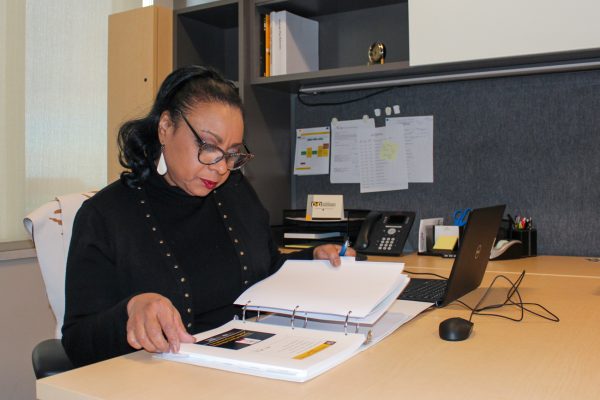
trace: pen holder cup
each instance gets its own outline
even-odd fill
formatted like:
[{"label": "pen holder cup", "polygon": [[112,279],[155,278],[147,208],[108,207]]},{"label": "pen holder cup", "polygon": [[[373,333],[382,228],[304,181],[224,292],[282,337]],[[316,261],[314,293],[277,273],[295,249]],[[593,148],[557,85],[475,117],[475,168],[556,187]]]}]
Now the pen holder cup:
[{"label": "pen holder cup", "polygon": [[519,240],[522,242],[523,250],[523,257],[536,256],[537,254],[537,229],[527,229],[525,230],[513,230],[510,232],[511,236],[510,238],[514,240]]}]

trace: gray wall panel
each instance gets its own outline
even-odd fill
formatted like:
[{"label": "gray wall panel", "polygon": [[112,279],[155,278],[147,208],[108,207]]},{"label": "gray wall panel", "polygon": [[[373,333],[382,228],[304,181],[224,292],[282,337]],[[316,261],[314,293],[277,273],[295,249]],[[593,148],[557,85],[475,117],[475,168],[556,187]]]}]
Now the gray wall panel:
[{"label": "gray wall panel", "polygon": [[[538,230],[538,254],[599,256],[600,231],[597,226],[600,198],[600,70],[567,73],[453,82],[396,88],[365,100],[341,106],[309,107],[296,103],[296,128],[327,125],[333,115],[339,119],[356,119],[378,107],[400,104],[403,116],[434,115],[434,184],[409,184],[409,190],[360,194],[358,184],[329,185],[329,176],[296,177],[294,205],[304,207],[307,193],[343,193],[346,208],[403,209],[416,211],[418,219],[442,215],[450,222],[452,210],[459,207],[474,207],[505,203],[509,214],[519,212],[532,217]],[[306,101],[334,101],[347,100],[370,92],[349,92],[316,96]],[[417,226],[409,238],[411,246],[416,247]]]}]

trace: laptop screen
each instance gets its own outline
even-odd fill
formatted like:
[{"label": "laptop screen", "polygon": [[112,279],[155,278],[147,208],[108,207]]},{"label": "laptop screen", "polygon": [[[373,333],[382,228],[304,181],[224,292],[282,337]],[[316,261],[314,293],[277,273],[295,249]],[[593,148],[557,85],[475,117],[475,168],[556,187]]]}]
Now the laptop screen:
[{"label": "laptop screen", "polygon": [[443,300],[438,306],[444,306],[475,289],[481,284],[489,259],[492,247],[500,226],[501,219],[504,213],[505,204],[491,207],[475,209],[470,213],[447,285],[446,293]]}]

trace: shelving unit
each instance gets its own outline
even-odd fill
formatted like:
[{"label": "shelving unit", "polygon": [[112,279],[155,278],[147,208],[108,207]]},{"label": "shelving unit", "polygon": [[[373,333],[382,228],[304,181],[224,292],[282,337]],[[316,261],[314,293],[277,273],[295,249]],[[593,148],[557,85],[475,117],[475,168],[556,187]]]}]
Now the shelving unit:
[{"label": "shelving unit", "polygon": [[175,24],[174,29],[174,65],[179,66],[194,64],[203,65],[210,65],[218,69],[229,79],[236,82],[239,80],[239,45],[240,41],[239,22],[240,16],[238,0],[226,0],[191,7],[174,11]]},{"label": "shelving unit", "polygon": [[[425,83],[576,70],[597,69],[600,64],[600,48],[582,49],[552,53],[450,62],[427,65],[410,66],[408,0],[222,0],[178,9],[174,12],[174,67],[192,64],[212,65],[223,71],[226,77],[237,82],[246,111],[246,128],[245,139],[249,148],[258,155],[244,170],[270,214],[272,224],[281,223],[281,210],[290,208],[292,187],[292,142],[296,125],[294,118],[295,99],[299,89],[310,91],[319,86],[335,85],[345,90],[352,90],[342,84],[357,84],[390,81],[396,85]],[[319,71],[264,77],[260,75],[260,40],[262,32],[261,14],[284,10],[319,21]],[[367,48],[375,41],[383,41],[387,51],[385,64],[368,66]],[[411,24],[420,22],[411,20]]]},{"label": "shelving unit", "polygon": [[[249,147],[258,156],[244,170],[270,214],[272,224],[281,223],[281,210],[289,208],[291,195],[291,150],[294,125],[292,110],[294,96],[301,85],[370,79],[392,75],[408,67],[408,4],[407,0],[227,0],[222,0],[204,4],[181,8],[174,10],[174,67],[192,64],[211,65],[221,70],[227,78],[237,82],[246,112],[246,130],[245,139]],[[319,70],[314,72],[266,77],[260,76],[260,37],[262,33],[261,14],[284,10],[319,21]],[[385,65],[368,66],[368,48],[375,41],[385,42],[387,52]]]},{"label": "shelving unit", "polygon": [[[300,85],[347,80],[365,79],[409,67],[408,28],[408,2],[395,0],[359,1],[317,1],[287,0],[285,1],[256,1],[251,25],[251,84],[268,86],[278,90],[295,92]],[[314,72],[267,77],[260,76],[260,50],[258,46],[262,32],[261,15],[268,12],[285,10],[319,22],[319,70]],[[386,64],[369,66],[367,53],[370,45],[378,40],[386,45]]]}]

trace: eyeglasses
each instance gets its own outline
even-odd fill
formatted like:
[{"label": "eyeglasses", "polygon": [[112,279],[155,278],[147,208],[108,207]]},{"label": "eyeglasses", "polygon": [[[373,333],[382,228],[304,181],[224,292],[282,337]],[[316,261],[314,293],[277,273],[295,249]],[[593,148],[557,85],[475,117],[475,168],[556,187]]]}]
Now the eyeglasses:
[{"label": "eyeglasses", "polygon": [[249,161],[254,158],[255,155],[250,152],[247,146],[243,142],[244,152],[226,152],[217,146],[206,142],[202,139],[191,125],[184,115],[180,113],[183,119],[196,138],[199,143],[198,158],[199,162],[205,165],[212,165],[217,163],[224,159],[225,159],[228,170],[236,170],[242,167]]}]

